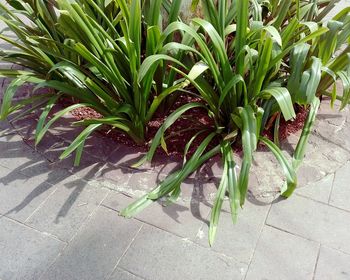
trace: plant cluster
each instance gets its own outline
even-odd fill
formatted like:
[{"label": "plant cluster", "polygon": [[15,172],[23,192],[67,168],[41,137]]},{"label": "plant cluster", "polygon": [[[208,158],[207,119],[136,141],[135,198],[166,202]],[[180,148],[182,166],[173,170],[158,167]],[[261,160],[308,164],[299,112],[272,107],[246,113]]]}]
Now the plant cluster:
[{"label": "plant cluster", "polygon": [[[166,197],[171,202],[179,198],[181,183],[204,163],[219,153],[223,162],[223,172],[210,218],[209,243],[213,243],[224,198],[228,193],[233,221],[235,221],[247,195],[250,167],[259,142],[267,146],[281,164],[286,180],[281,190],[282,197],[290,197],[297,185],[296,171],[301,164],[322,95],[329,96],[333,102],[340,99],[342,110],[350,101],[349,61],[350,7],[344,9],[328,21],[323,20],[339,1],[335,0],[230,0],[216,1],[212,0],[192,1],[192,8],[197,10],[200,3],[203,18],[193,18],[188,24],[181,20],[181,0],[7,0],[8,5],[0,5],[0,18],[17,38],[0,33],[0,38],[14,47],[0,51],[1,60],[23,66],[24,70],[0,69],[0,76],[13,79],[4,93],[0,118],[4,119],[14,112],[17,118],[36,109],[41,110],[35,136],[38,145],[51,125],[66,113],[80,107],[89,107],[101,114],[102,118],[85,120],[74,123],[86,127],[62,154],[62,159],[75,152],[78,165],[86,138],[94,131],[106,125],[124,132],[137,144],[144,143],[147,125],[158,111],[166,112],[180,94],[197,97],[201,102],[190,102],[175,109],[169,114],[151,142],[148,153],[136,166],[151,160],[159,146],[166,150],[167,130],[190,110],[194,108],[205,110],[213,125],[200,124],[185,148],[183,166],[175,172],[170,174],[153,190],[124,209],[121,214],[130,218],[159,198]],[[278,134],[280,119],[290,120],[294,118],[296,106],[304,106],[309,112],[291,163],[284,155],[279,147]],[[44,88],[54,89],[45,94],[35,95],[14,105],[13,98],[18,88],[25,83],[35,84],[35,89]],[[49,118],[50,112],[62,96],[72,97],[75,102]],[[242,146],[243,154],[242,163],[237,173],[232,145],[236,143]],[[269,122],[275,124],[275,135],[273,141],[262,136],[262,132]],[[189,156],[188,151],[197,139],[201,139],[193,154]],[[335,83],[339,79],[343,85],[343,93],[337,93]],[[25,108],[24,112],[18,113],[20,108]]]}]

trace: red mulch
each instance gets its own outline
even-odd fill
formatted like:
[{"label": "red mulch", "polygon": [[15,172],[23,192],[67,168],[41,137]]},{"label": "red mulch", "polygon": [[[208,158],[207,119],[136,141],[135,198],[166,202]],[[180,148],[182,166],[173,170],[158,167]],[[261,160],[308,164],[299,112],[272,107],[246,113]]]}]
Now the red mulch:
[{"label": "red mulch", "polygon": [[[187,112],[185,117],[178,120],[168,129],[167,133],[170,137],[166,139],[168,151],[168,155],[178,158],[182,158],[185,146],[195,133],[203,129],[203,126],[214,126],[213,121],[208,116],[206,110],[199,108],[194,108]],[[285,139],[290,135],[295,133],[302,129],[304,122],[307,118],[308,110],[303,107],[298,106],[296,109],[296,116],[295,120],[286,122],[281,116],[280,127],[280,139],[281,141]],[[146,137],[146,142],[149,143],[165,120],[166,116],[180,106],[190,102],[201,102],[201,99],[185,96],[180,96],[173,106],[174,108],[166,115],[158,113],[154,116],[153,120],[148,123]],[[106,127],[99,132],[109,137],[115,141],[128,146],[141,148],[144,152],[148,150],[148,144],[141,146],[136,145],[130,137],[122,132],[115,129],[111,129]],[[101,118],[102,116],[94,110],[87,107],[74,110],[70,113],[78,120],[97,118]],[[203,133],[194,141],[188,154],[192,154],[207,134]],[[273,139],[274,122],[269,129],[264,131],[263,135],[271,139]],[[219,139],[215,139],[211,145],[212,148],[219,143]],[[73,102],[68,99],[63,99],[62,103],[67,104]],[[159,148],[157,153],[165,154],[164,149]],[[241,147],[235,147],[235,151],[239,153],[241,152]],[[179,131],[190,128],[191,129],[180,133],[178,133]]]},{"label": "red mulch", "polygon": [[[288,136],[296,133],[302,129],[304,125],[304,123],[308,115],[308,109],[305,109],[307,108],[301,106],[297,106],[295,109],[296,113],[296,119],[292,120],[286,122],[282,116],[280,122],[279,136],[280,140],[285,140]],[[264,136],[270,138],[268,139],[273,139],[274,137],[274,123],[273,123],[272,127],[267,130],[264,130],[263,133]]]}]

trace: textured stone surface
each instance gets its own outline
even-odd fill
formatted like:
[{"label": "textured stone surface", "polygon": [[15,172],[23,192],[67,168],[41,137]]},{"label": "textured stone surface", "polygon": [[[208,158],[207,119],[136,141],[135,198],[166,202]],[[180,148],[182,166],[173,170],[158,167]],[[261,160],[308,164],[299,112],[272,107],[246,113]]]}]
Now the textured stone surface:
[{"label": "textured stone surface", "polygon": [[330,204],[343,209],[350,211],[350,170],[350,162],[349,162],[337,171],[335,175],[334,184],[330,199]]},{"label": "textured stone surface", "polygon": [[122,259],[119,266],[137,275],[141,275],[147,279],[167,280],[190,279],[206,279],[211,280],[218,279],[241,279],[245,272],[246,265],[235,261],[222,255],[214,253],[207,249],[200,247],[189,241],[175,236],[155,228],[144,226],[126,254]]},{"label": "textured stone surface", "polygon": [[287,280],[308,279],[312,279],[314,269],[316,262],[319,246],[316,242],[312,242],[297,236],[284,232],[275,229],[270,227],[265,227],[259,241],[246,278],[248,280],[256,280],[261,279],[278,280],[282,279]]},{"label": "textured stone surface", "polygon": [[91,180],[98,180],[101,176],[101,170],[105,167],[106,163],[99,159],[92,156],[85,152],[83,152],[79,166],[74,165],[75,158],[75,154],[73,154],[67,158],[61,161],[58,161],[52,164],[52,168],[56,168],[65,169],[72,173],[76,176],[83,179],[88,181]]},{"label": "textured stone surface", "polygon": [[[130,188],[128,183],[133,173],[134,172],[130,169],[119,166],[116,166],[111,164],[107,164],[101,171],[101,180],[99,180],[101,185],[111,189],[118,190],[118,191],[133,194],[133,190],[137,191],[139,190]],[[145,193],[142,191],[140,191],[140,195],[141,194]]]},{"label": "textured stone surface", "polygon": [[1,253],[0,262],[0,279],[5,280],[21,279],[32,280],[37,280],[39,277],[56,258],[65,245],[64,243],[47,235],[34,230],[15,222],[0,216],[0,249]]},{"label": "textured stone surface", "polygon": [[117,268],[114,272],[110,279],[108,280],[141,280],[144,279],[119,268]]},{"label": "textured stone surface", "polygon": [[331,249],[322,246],[320,252],[318,263],[316,269],[315,280],[327,280],[331,279],[344,280],[350,279],[350,255]]},{"label": "textured stone surface", "polygon": [[112,153],[110,155],[107,160],[109,162],[114,165],[117,165],[130,166],[136,163],[142,156],[142,150],[135,147],[128,147],[123,145],[119,145],[121,146]]},{"label": "textured stone surface", "polygon": [[[207,223],[207,217],[210,210],[210,207],[198,201],[193,201],[185,202],[179,201],[168,206],[163,206],[161,202],[155,203],[150,206],[137,215],[136,218],[147,223],[185,238],[194,239],[203,222]],[[119,211],[135,200],[115,192],[111,192],[103,203],[106,206]]]},{"label": "textured stone surface", "polygon": [[44,202],[47,198],[56,188],[45,182],[39,181],[34,178],[30,178],[18,173],[7,169],[1,168],[0,171],[0,213],[2,214],[20,221],[25,221],[34,211],[40,204]]},{"label": "textured stone surface", "polygon": [[97,207],[106,196],[109,190],[94,187],[76,177],[73,176],[56,185],[57,189],[33,215],[28,219],[27,223],[31,226],[43,231],[46,231],[57,236],[62,240],[69,241],[88,217],[90,215],[95,211]]},{"label": "textured stone surface", "polygon": [[[49,270],[43,275],[42,279],[48,280],[53,279],[67,279],[102,280],[107,278],[113,271],[117,263],[142,225],[135,220],[130,220],[119,217],[117,212],[106,208],[100,208],[86,225],[82,229],[70,243],[70,246],[66,249]],[[127,278],[118,278],[121,280]]]},{"label": "textured stone surface", "polygon": [[350,253],[350,212],[346,212],[336,208],[299,196],[294,196],[290,199],[281,201],[277,203],[273,204],[266,223],[282,230],[290,232],[321,243],[329,247]]},{"label": "textured stone surface", "polygon": [[[213,246],[212,249],[231,257],[241,262],[248,263],[252,256],[266,218],[270,205],[255,205],[247,201],[243,210],[241,210],[237,223],[233,226],[228,200],[224,205],[223,210],[220,216],[217,237]],[[208,225],[205,223],[202,228],[198,231],[196,241],[204,246],[208,246]]]},{"label": "textured stone surface", "polygon": [[13,170],[21,168],[22,166],[26,166],[32,162],[40,160],[40,155],[35,151],[23,143],[22,139],[19,135],[15,134],[10,134],[0,138],[0,165],[10,168]]},{"label": "textured stone surface", "polygon": [[301,195],[324,203],[328,203],[332,188],[333,184],[334,176],[334,174],[330,174],[319,181],[310,184],[304,187],[300,188],[296,190],[296,193]]}]

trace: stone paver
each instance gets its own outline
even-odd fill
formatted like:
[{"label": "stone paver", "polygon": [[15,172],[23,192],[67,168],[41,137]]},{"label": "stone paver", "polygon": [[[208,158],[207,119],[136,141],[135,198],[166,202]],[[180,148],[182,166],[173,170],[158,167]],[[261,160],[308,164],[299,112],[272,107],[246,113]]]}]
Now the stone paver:
[{"label": "stone paver", "polygon": [[167,280],[190,279],[206,279],[211,280],[220,279],[242,279],[246,269],[246,265],[229,258],[221,254],[217,254],[207,249],[201,247],[185,239],[180,238],[156,228],[145,225],[140,232],[119,264],[119,266],[136,275],[141,275],[147,279]]},{"label": "stone paver", "polygon": [[[208,222],[207,217],[210,210],[210,207],[199,201],[191,201],[185,202],[180,201],[165,207],[160,203],[154,203],[136,216],[136,218],[147,223],[185,238],[195,239],[197,233],[203,222]],[[115,192],[111,192],[103,203],[106,206],[119,211],[135,200],[121,194]]]},{"label": "stone paver", "polygon": [[0,168],[0,214],[2,214],[20,221],[24,222],[34,211],[55,189],[55,187],[43,181],[39,181],[34,178],[29,178],[23,175],[5,168]]},{"label": "stone paver", "polygon": [[[70,245],[62,254],[49,270],[40,278],[44,280],[59,279],[81,280],[79,279],[90,280],[98,280],[106,279],[113,271],[117,263],[141,227],[141,223],[134,220],[124,219],[118,216],[118,212],[102,207],[101,206],[92,218],[76,236],[70,243]],[[118,278],[121,280],[125,278]]]},{"label": "stone paver", "polygon": [[330,280],[328,279],[345,280],[350,279],[350,255],[331,249],[325,247],[321,247],[320,254],[316,270],[315,280]]},{"label": "stone paver", "polygon": [[109,277],[109,280],[141,280],[144,278],[141,278],[126,271],[119,268],[117,268],[110,279]]},{"label": "stone paver", "polygon": [[0,261],[0,279],[5,280],[12,280],[16,279],[21,280],[37,280],[39,277],[56,258],[65,245],[66,244],[47,235],[34,230],[4,217],[0,218],[0,250],[1,254]]},{"label": "stone paver", "polygon": [[21,168],[23,166],[27,166],[31,162],[40,161],[40,155],[35,151],[23,143],[23,139],[19,135],[15,134],[12,134],[0,137],[0,165],[4,166],[13,170]]},{"label": "stone paver", "polygon": [[[5,124],[0,135],[0,213],[24,223],[23,225],[4,217],[0,219],[13,223],[18,227],[17,239],[25,238],[26,243],[6,244],[22,251],[31,246],[40,249],[34,237],[26,238],[28,232],[49,238],[60,244],[59,249],[55,247],[47,258],[45,265],[32,267],[31,259],[18,258],[18,262],[29,263],[16,274],[11,275],[9,279],[36,279],[43,273],[41,279],[110,279],[130,280],[151,279],[270,279],[327,279],[329,274],[347,277],[348,270],[347,266],[350,249],[350,213],[346,201],[350,201],[350,196],[346,182],[350,168],[349,164],[338,170],[313,183],[319,176],[321,168],[316,163],[312,170],[312,159],[307,159],[304,168],[300,173],[304,181],[293,197],[271,204],[279,189],[281,178],[280,170],[264,178],[262,170],[267,167],[257,163],[251,182],[251,193],[236,225],[232,225],[229,209],[226,204],[220,218],[217,238],[212,249],[208,247],[207,235],[209,214],[220,175],[220,168],[215,162],[211,172],[205,173],[205,178],[193,174],[182,186],[182,197],[175,204],[165,207],[160,203],[155,203],[137,215],[135,219],[125,219],[118,216],[118,212],[139,196],[155,186],[165,176],[161,164],[138,169],[132,169],[118,161],[107,163],[102,159],[106,154],[102,153],[100,159],[86,152],[79,167],[72,167],[72,157],[60,163],[57,158],[63,149],[63,145],[56,146],[51,140],[34,151],[32,138],[25,142]],[[318,158],[330,162],[330,169],[334,170],[346,159],[347,155],[335,164],[330,155]],[[6,262],[2,269],[13,273],[12,263]],[[138,153],[129,157],[121,150],[120,159],[135,159]],[[322,143],[311,147],[311,153],[316,154],[317,150],[324,147]],[[267,169],[279,166],[270,158]],[[30,130],[22,129],[20,134],[30,136]],[[258,153],[256,159],[264,157],[267,153]],[[337,264],[330,267],[331,260],[335,260]],[[11,229],[6,223],[4,231]]]},{"label": "stone paver", "polygon": [[255,254],[250,265],[246,280],[261,280],[265,279],[272,280],[289,280],[312,279],[314,269],[316,262],[319,247],[318,243],[309,241],[300,237],[265,226],[257,246]]},{"label": "stone paver", "polygon": [[343,209],[350,211],[350,200],[349,202],[350,194],[350,190],[349,186],[350,180],[350,162],[347,163],[347,164],[343,166],[340,170],[337,171],[335,176],[333,189],[331,195],[330,200],[330,204]]},{"label": "stone paver", "polygon": [[133,171],[127,168],[111,165],[113,164],[107,164],[101,171],[101,179],[100,181],[101,185],[115,190],[128,192],[132,193],[132,188],[129,187],[128,183],[132,175]]},{"label": "stone paver", "polygon": [[[217,251],[233,258],[241,262],[249,263],[255,248],[267,215],[270,205],[255,205],[247,201],[243,210],[241,210],[237,223],[233,225],[228,202],[224,206],[221,214],[218,228],[217,237],[213,246],[213,250]],[[197,234],[196,242],[204,246],[208,246],[208,225],[204,224],[200,231]]]},{"label": "stone paver", "polygon": [[328,203],[332,188],[333,184],[334,176],[334,174],[330,174],[323,178],[321,180],[301,188],[297,189],[295,193],[305,197],[325,203]]},{"label": "stone paver", "polygon": [[88,217],[93,212],[106,196],[108,192],[108,190],[92,186],[74,176],[73,176],[56,185],[57,189],[27,221],[27,224],[40,230],[48,232],[68,242]]},{"label": "stone paver", "polygon": [[321,243],[329,247],[350,253],[350,212],[346,212],[319,202],[295,195],[291,199],[279,201],[273,205],[267,220],[267,224],[275,227]]}]

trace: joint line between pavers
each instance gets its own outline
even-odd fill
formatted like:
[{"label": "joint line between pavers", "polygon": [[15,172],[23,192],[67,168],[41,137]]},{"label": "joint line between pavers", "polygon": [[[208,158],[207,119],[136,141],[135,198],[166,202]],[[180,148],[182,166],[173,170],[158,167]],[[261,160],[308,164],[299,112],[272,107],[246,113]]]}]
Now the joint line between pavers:
[{"label": "joint line between pavers", "polygon": [[[204,228],[206,223],[203,221],[202,221],[201,225],[198,230],[195,236],[194,235],[194,239],[195,241],[200,231],[203,231],[203,227]],[[210,220],[211,212],[213,210],[210,210],[207,215],[206,218],[207,222],[208,220],[210,224]],[[200,246],[201,246],[201,244],[194,242],[197,244]]]},{"label": "joint line between pavers", "polygon": [[[317,184],[319,183],[327,177],[333,175],[335,176],[336,171],[328,173],[327,173],[321,178],[314,182],[310,182],[305,185],[301,186],[298,185],[296,190],[300,190],[308,188],[310,185]],[[343,166],[339,167],[342,168],[342,167]],[[334,181],[334,176],[333,179]]]},{"label": "joint line between pavers", "polygon": [[142,229],[144,225],[142,224],[141,224],[139,229],[133,237],[131,241],[130,241],[128,245],[121,256],[117,261],[117,262],[112,271],[108,276],[106,279],[110,279],[113,274],[117,268],[119,264],[123,257],[124,257],[131,246]]},{"label": "joint line between pavers", "polygon": [[101,204],[106,198],[108,196],[109,192],[107,192],[107,193],[104,198],[103,198],[101,202],[91,214],[86,218],[86,222],[83,223],[77,230],[73,235],[71,239],[67,242],[65,242],[66,244],[64,247],[57,256],[48,267],[41,275],[38,280],[41,280],[43,276],[44,276],[46,272],[48,272],[51,268],[62,255],[69,245],[70,242],[76,237],[83,225],[84,225],[89,222],[89,221],[92,216],[97,210]]},{"label": "joint line between pavers", "polygon": [[252,255],[250,257],[246,272],[243,279],[245,280],[247,278],[248,272],[250,268],[252,262],[255,255],[256,250],[259,242],[261,238],[263,230],[265,225],[267,225],[266,223],[271,210],[272,206],[273,203],[271,203],[268,210],[266,215],[262,226],[259,233],[259,236],[255,244]]},{"label": "joint line between pavers", "polygon": [[100,206],[102,206],[103,201],[106,199],[110,192],[108,189],[105,195],[101,201],[90,214],[86,217],[82,223],[78,228],[71,238],[69,239],[68,243],[70,243],[78,234],[85,226],[86,225],[90,222],[91,219],[98,210]]},{"label": "joint line between pavers", "polygon": [[5,218],[13,222],[21,225],[27,228],[35,231],[39,233],[47,236],[57,240],[57,241],[64,242],[62,243],[67,244],[67,241],[61,239],[57,236],[54,235],[54,234],[43,231],[41,231],[31,226],[16,220],[10,217],[4,215],[0,217],[3,218]]},{"label": "joint line between pavers", "polygon": [[317,243],[320,243],[323,247],[337,251],[349,256],[350,256],[350,253],[342,250],[338,248],[333,247],[325,245],[321,242],[320,241],[309,238],[306,237],[299,234],[294,233],[284,229],[268,224],[265,225],[274,229],[281,231],[285,233],[290,234],[297,237],[303,238],[305,240]]},{"label": "joint line between pavers", "polygon": [[[24,223],[27,223],[32,216],[39,210],[40,210],[42,206],[43,206],[54,193],[56,193],[57,189],[57,186],[45,199],[41,202],[25,220]],[[51,184],[50,184],[50,185],[54,186]]]},{"label": "joint line between pavers", "polygon": [[350,256],[350,253],[342,250],[338,248],[333,247],[325,245],[321,243],[322,247],[333,250],[339,252],[348,256]]},{"label": "joint line between pavers", "polygon": [[316,259],[315,265],[314,267],[312,280],[315,280],[316,272],[317,268],[320,255],[321,247],[321,243],[319,243],[318,253]]},{"label": "joint line between pavers", "polygon": [[[10,171],[14,171],[13,170],[9,168],[1,163],[0,162],[0,166]],[[24,175],[25,177],[29,177],[25,175],[21,173],[21,175]],[[17,171],[16,173],[18,173]]]},{"label": "joint line between pavers", "polygon": [[[328,200],[328,204],[329,206],[330,202],[332,195],[334,187],[335,177],[336,179],[336,174],[339,169],[338,170],[334,172],[334,174],[332,182],[331,190],[329,194]],[[346,164],[342,165],[345,166],[345,165]]]},{"label": "joint line between pavers", "polygon": [[[349,210],[335,206],[335,205],[330,204],[317,200],[314,199],[310,197],[307,197],[301,194],[297,193],[296,193],[292,195],[295,195],[312,201],[326,206],[329,207],[342,211],[349,213],[350,213],[350,210]],[[292,197],[291,199],[293,199]]]},{"label": "joint line between pavers", "polygon": [[42,280],[40,279],[46,280],[42,278],[51,268],[62,255],[63,253],[69,245],[69,243],[66,243],[66,244],[54,259],[51,263],[52,264],[49,264],[46,270],[39,276],[38,280]]},{"label": "joint line between pavers", "polygon": [[[190,239],[188,239],[185,237],[169,231],[156,225],[150,223],[141,219],[136,217],[133,217],[131,218],[141,223],[146,225],[157,229],[172,235],[178,238],[185,239],[196,245],[197,245],[200,247],[207,249],[208,248],[202,245],[197,243]],[[102,204],[101,207],[104,207],[111,210],[117,212],[119,215],[121,211],[115,209],[108,206],[104,204]],[[223,254],[221,254],[227,257],[229,257]]]},{"label": "joint line between pavers", "polygon": [[117,151],[120,147],[118,146],[112,150],[109,154],[110,155],[105,156],[103,159],[107,165],[108,161],[109,162],[108,160],[113,153]]},{"label": "joint line between pavers", "polygon": [[[155,225],[135,217],[132,218],[143,224],[157,229],[163,231],[161,232],[166,232],[166,233],[181,239],[181,240],[185,240],[190,243],[203,249],[208,250],[216,254],[232,260],[236,260],[236,259],[221,252],[214,250],[203,245],[194,241],[196,236],[195,235],[194,240],[185,237],[169,231],[163,228],[159,227]],[[102,204],[101,206],[116,212],[119,213],[121,212],[117,210],[106,205]],[[204,225],[205,223],[203,222],[201,228],[200,226],[200,230]],[[210,214],[209,212],[209,214],[208,217]]]},{"label": "joint line between pavers", "polygon": [[236,259],[221,252],[214,250],[194,241],[189,238],[184,237],[177,234],[164,229],[157,226],[141,220],[140,220],[136,218],[135,219],[147,225],[158,229],[171,235],[181,239],[183,241],[189,242],[195,246],[199,247],[203,249],[208,250],[217,255],[222,256],[231,260],[236,260]]},{"label": "joint line between pavers", "polygon": [[305,240],[317,243],[321,242],[319,240],[315,240],[304,236],[296,233],[292,232],[289,231],[278,227],[267,223],[265,225],[268,227],[272,228],[279,231],[289,234],[294,236],[299,237]]},{"label": "joint line between pavers", "polygon": [[[140,278],[142,280],[146,280],[146,278],[144,278],[144,277],[134,273],[134,272],[129,271],[129,270],[119,266],[118,269],[119,269],[128,273],[132,275],[138,277],[136,278]],[[107,280],[109,279],[108,277]]]},{"label": "joint line between pavers", "polygon": [[[94,181],[98,181],[97,180],[92,178],[90,179],[86,179],[83,177],[79,177],[74,171],[69,168],[62,168],[67,171],[71,174],[84,181],[85,182],[89,183]],[[103,169],[104,168],[105,168],[107,164],[105,161],[102,166],[95,172],[95,175],[100,173]],[[73,164],[72,166],[74,167]]]}]

